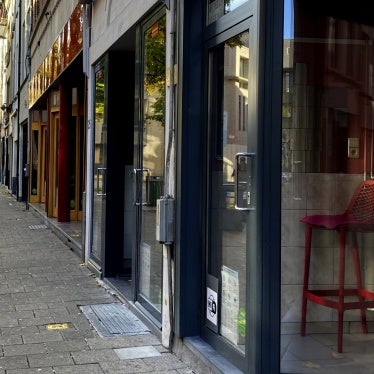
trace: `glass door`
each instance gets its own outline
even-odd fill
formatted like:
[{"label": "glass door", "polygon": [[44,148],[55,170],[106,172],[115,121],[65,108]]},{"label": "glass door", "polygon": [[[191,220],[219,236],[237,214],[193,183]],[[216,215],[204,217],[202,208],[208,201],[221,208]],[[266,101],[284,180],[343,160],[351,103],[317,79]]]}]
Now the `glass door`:
[{"label": "glass door", "polygon": [[41,111],[33,111],[31,115],[32,120],[31,129],[31,155],[30,194],[30,202],[35,203],[44,203],[46,196],[46,166],[47,122],[47,110]]},{"label": "glass door", "polygon": [[138,280],[137,299],[150,313],[160,320],[161,316],[162,282],[162,245],[156,241],[156,200],[163,194],[164,174],[164,132],[165,110],[165,14],[157,14],[141,28],[141,44],[142,62],[140,88],[141,115],[137,143],[135,150],[135,200],[137,223],[137,240],[136,244],[138,256]]},{"label": "glass door", "polygon": [[69,192],[70,220],[80,221],[82,218],[82,205],[83,171],[83,147],[84,143],[83,118],[82,116],[75,116],[71,127],[69,144],[71,157],[70,160],[70,169]]},{"label": "glass door", "polygon": [[59,122],[60,118],[59,116],[59,112],[51,112],[50,142],[50,173],[51,173],[49,181],[49,193],[48,215],[53,217],[57,217],[58,211],[58,156],[59,134]]},{"label": "glass door", "polygon": [[207,226],[206,281],[205,324],[203,334],[216,348],[223,347],[223,353],[231,358],[235,362],[243,362],[243,355],[247,355],[248,327],[248,282],[249,252],[256,242],[255,227],[256,221],[255,217],[256,199],[255,187],[256,133],[249,117],[249,74],[252,55],[250,45],[249,22],[245,21],[240,28],[244,31],[231,30],[216,39],[208,55],[209,60],[208,111],[209,115],[207,169]]},{"label": "glass door", "polygon": [[94,117],[94,159],[93,182],[93,230],[91,252],[91,256],[99,266],[101,262],[101,257],[103,249],[105,224],[106,178],[106,169],[107,165],[106,158],[106,136],[107,132],[105,112],[105,70],[103,64],[97,66],[95,73],[95,90],[94,97],[95,101],[94,106],[95,110]]}]

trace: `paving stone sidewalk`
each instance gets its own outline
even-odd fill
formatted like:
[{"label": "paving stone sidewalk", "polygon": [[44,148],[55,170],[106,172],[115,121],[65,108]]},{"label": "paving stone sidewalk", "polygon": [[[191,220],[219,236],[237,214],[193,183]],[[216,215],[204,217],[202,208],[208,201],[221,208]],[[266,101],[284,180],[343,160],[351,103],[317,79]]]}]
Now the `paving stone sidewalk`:
[{"label": "paving stone sidewalk", "polygon": [[[119,302],[117,298],[82,264],[78,256],[65,245],[50,229],[45,227],[38,217],[32,211],[26,210],[25,204],[17,202],[4,188],[0,187],[0,343],[2,349],[0,353],[0,374],[63,374],[106,373],[110,374],[129,373],[155,373],[186,374],[195,373],[174,355],[163,348],[157,337],[151,333],[128,336],[112,337],[101,337],[82,312],[79,306]],[[140,358],[126,354],[133,351],[146,353]],[[156,351],[157,356],[151,353]]]}]

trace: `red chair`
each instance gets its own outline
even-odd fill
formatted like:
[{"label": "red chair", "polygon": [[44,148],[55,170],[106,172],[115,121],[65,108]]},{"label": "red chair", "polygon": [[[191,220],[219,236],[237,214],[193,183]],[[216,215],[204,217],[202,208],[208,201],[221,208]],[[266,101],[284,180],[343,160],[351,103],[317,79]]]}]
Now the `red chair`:
[{"label": "red chair", "polygon": [[[374,232],[374,180],[368,180],[360,183],[356,189],[347,209],[343,214],[335,215],[314,215],[303,217],[300,221],[306,224],[305,260],[304,267],[304,278],[302,300],[301,335],[305,337],[306,323],[307,301],[309,300],[315,303],[338,310],[338,352],[342,353],[343,317],[344,311],[354,309],[361,309],[361,321],[363,332],[367,334],[367,326],[365,308],[374,308],[374,293],[364,289],[363,290],[357,241],[357,232]],[[309,289],[309,274],[311,250],[312,229],[325,230],[336,230],[339,234],[339,284],[337,289]],[[352,234],[353,254],[357,288],[345,288],[345,253],[346,235],[349,231]],[[345,301],[345,296],[357,296],[359,301]]]}]

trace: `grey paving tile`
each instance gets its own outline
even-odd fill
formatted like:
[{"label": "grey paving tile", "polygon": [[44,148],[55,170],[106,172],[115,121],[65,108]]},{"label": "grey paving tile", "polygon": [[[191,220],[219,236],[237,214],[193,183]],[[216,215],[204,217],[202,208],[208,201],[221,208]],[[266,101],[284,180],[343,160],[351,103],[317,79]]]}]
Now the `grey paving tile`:
[{"label": "grey paving tile", "polygon": [[0,357],[0,370],[18,369],[27,368],[29,367],[28,363],[27,358],[26,356],[13,356],[11,357]]},{"label": "grey paving tile", "polygon": [[17,317],[11,316],[8,315],[3,318],[0,319],[0,328],[7,327],[15,327],[19,326]]},{"label": "grey paving tile", "polygon": [[21,369],[7,370],[7,373],[5,374],[53,374],[55,373],[54,369],[50,367],[51,368],[37,368]]},{"label": "grey paving tile", "polygon": [[125,360],[127,361],[120,360],[122,361],[108,362],[104,362],[100,363],[100,367],[101,366],[105,373],[112,374],[122,373],[126,374],[131,373],[140,373],[149,372],[149,368],[146,364],[146,363],[141,360]]},{"label": "grey paving tile", "polygon": [[14,345],[6,346],[3,347],[3,352],[4,356],[20,356],[32,354],[46,353],[47,351],[45,345],[42,343],[38,343],[36,344],[18,344]]},{"label": "grey paving tile", "polygon": [[74,363],[69,353],[61,352],[57,353],[52,353],[38,354],[28,355],[27,357],[29,362],[29,366],[32,367],[41,367],[56,366],[69,365],[73,365]]},{"label": "grey paving tile", "polygon": [[76,364],[80,364],[99,363],[107,361],[116,361],[120,359],[118,357],[112,349],[101,349],[99,350],[95,350],[75,352],[72,352],[71,355],[73,359]]},{"label": "grey paving tile", "polygon": [[23,340],[21,335],[9,335],[5,336],[0,336],[0,345],[8,345],[19,344],[23,344]]},{"label": "grey paving tile", "polygon": [[29,318],[19,319],[19,325],[23,327],[33,326],[46,325],[46,324],[55,323],[55,321],[53,318],[49,317],[43,317],[39,318]]},{"label": "grey paving tile", "polygon": [[147,366],[151,368],[155,371],[158,372],[162,370],[166,370],[182,368],[186,368],[188,366],[180,360],[174,355],[169,353],[165,353],[158,357],[154,357],[146,358],[143,359]]},{"label": "grey paving tile", "polygon": [[85,351],[90,349],[84,339],[76,339],[74,340],[63,341],[53,342],[45,342],[45,346],[47,350],[48,353],[59,352],[70,352],[81,351]]},{"label": "grey paving tile", "polygon": [[91,330],[65,330],[62,332],[63,338],[67,340],[80,339],[84,339],[93,338],[98,335],[97,334],[95,331]]},{"label": "grey paving tile", "polygon": [[98,364],[87,364],[89,365],[84,365],[64,366],[54,366],[54,372],[57,374],[100,374],[104,373],[104,372]]},{"label": "grey paving tile", "polygon": [[55,309],[48,308],[50,309],[44,309],[34,310],[34,314],[36,318],[50,317],[55,319],[62,319],[69,315],[69,313],[67,309],[63,307],[59,308],[55,308]]},{"label": "grey paving tile", "polygon": [[15,310],[17,311],[12,311],[2,312],[1,315],[1,319],[10,319],[14,318],[18,319],[27,318],[33,318],[33,312],[29,310],[25,310],[21,311]]},{"label": "grey paving tile", "polygon": [[23,337],[24,343],[35,343],[46,342],[57,341],[61,341],[64,339],[59,331],[43,331],[45,332],[41,332],[34,334],[24,335]]},{"label": "grey paving tile", "polygon": [[19,326],[15,326],[17,327],[2,327],[0,330],[3,336],[14,335],[21,335],[34,334],[39,332],[37,326],[29,326],[25,327]]},{"label": "grey paving tile", "polygon": [[183,369],[178,369],[175,371],[179,374],[195,374],[195,371],[191,370],[193,369],[187,368],[181,368]]},{"label": "grey paving tile", "polygon": [[102,338],[87,339],[87,342],[91,349],[110,348],[121,348],[138,346],[147,345],[161,345],[160,341],[152,334],[141,334],[143,335],[128,336],[124,337]]}]

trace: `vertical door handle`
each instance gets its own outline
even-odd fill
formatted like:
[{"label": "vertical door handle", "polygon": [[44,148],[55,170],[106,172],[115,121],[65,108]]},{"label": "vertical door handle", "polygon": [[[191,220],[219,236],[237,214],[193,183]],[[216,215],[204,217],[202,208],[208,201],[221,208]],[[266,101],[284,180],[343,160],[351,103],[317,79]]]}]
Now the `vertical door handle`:
[{"label": "vertical door handle", "polygon": [[[134,179],[134,204],[135,206],[139,206],[148,205],[147,202],[143,202],[142,193],[142,189],[143,173],[146,173],[147,180],[150,174],[150,169],[144,168],[135,168],[134,171],[135,178]],[[146,183],[146,196],[148,196],[148,183]]]},{"label": "vertical door handle", "polygon": [[235,154],[235,209],[245,211],[255,210],[254,182],[255,153],[247,152],[244,152]]},{"label": "vertical door handle", "polygon": [[[101,167],[97,169],[96,175],[97,179],[97,196],[106,196],[106,188],[105,190],[106,182],[105,180],[106,176],[106,172],[107,168]],[[101,189],[100,187],[100,174],[102,177]]]}]

